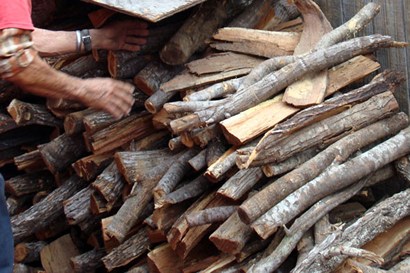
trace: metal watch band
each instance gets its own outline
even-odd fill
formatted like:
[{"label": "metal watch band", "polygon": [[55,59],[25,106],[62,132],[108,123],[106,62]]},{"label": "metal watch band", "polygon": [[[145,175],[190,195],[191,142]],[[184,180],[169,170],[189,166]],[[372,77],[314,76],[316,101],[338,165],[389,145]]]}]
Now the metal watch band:
[{"label": "metal watch band", "polygon": [[91,51],[92,48],[91,43],[91,37],[88,29],[83,29],[85,30],[81,30],[82,37],[82,41],[84,45],[85,51],[87,52]]}]

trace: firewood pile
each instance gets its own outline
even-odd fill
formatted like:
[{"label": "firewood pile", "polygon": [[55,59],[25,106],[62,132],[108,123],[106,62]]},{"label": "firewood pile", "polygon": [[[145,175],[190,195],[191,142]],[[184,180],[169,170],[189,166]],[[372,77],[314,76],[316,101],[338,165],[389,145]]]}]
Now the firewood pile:
[{"label": "firewood pile", "polygon": [[[400,111],[393,92],[405,79],[400,71],[381,71],[373,52],[381,48],[395,50],[408,44],[380,34],[361,36],[357,34],[380,12],[380,5],[369,3],[348,22],[334,29],[318,6],[312,0],[242,1],[217,1],[209,0],[182,15],[178,14],[154,27],[146,47],[139,53],[98,51],[88,55],[46,59],[54,68],[82,77],[110,76],[134,83],[136,103],[130,115],[117,121],[105,113],[68,101],[44,100],[27,95],[8,83],[2,83],[0,97],[4,110],[0,117],[1,156],[2,172],[6,178],[6,191],[15,242],[15,272],[207,272],[409,272],[410,182],[410,131],[407,114]],[[99,9],[90,15],[95,26],[100,26],[114,13]]]}]

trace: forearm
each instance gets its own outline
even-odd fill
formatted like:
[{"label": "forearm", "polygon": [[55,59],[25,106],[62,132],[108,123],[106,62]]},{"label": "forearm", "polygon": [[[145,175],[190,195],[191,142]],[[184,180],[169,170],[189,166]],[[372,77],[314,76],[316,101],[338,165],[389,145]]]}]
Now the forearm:
[{"label": "forearm", "polygon": [[30,65],[20,72],[12,76],[7,78],[7,80],[19,86],[27,92],[40,96],[56,98],[61,98],[73,100],[79,100],[81,91],[81,79],[73,77],[51,68],[50,66],[40,59],[40,57],[36,56]]}]

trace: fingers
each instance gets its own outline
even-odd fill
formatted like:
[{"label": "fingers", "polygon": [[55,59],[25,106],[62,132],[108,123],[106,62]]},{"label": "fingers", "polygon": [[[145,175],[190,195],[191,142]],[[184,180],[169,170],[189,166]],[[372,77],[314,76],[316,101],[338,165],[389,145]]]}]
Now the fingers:
[{"label": "fingers", "polygon": [[138,45],[142,45],[146,44],[147,40],[148,39],[142,38],[140,38],[132,36],[127,36],[125,39],[125,43]]},{"label": "fingers", "polygon": [[141,50],[141,46],[129,44],[124,44],[121,48],[121,49],[131,51],[135,51],[133,52]]}]

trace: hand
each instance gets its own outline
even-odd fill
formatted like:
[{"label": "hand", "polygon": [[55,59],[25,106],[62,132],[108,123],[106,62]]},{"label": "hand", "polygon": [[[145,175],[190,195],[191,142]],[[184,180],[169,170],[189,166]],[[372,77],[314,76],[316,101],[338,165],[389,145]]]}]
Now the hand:
[{"label": "hand", "polygon": [[128,115],[134,102],[133,94],[134,88],[131,84],[108,78],[94,78],[90,79],[85,79],[80,81],[81,86],[78,91],[78,99],[87,106],[105,111],[114,116],[114,118],[118,119],[126,115]]},{"label": "hand", "polygon": [[93,48],[113,50],[121,50],[136,51],[140,50],[141,46],[146,43],[146,38],[149,34],[148,25],[147,23],[135,20],[123,20],[119,21],[115,21],[111,22],[104,26],[100,29],[93,29],[89,31],[92,37]]}]

